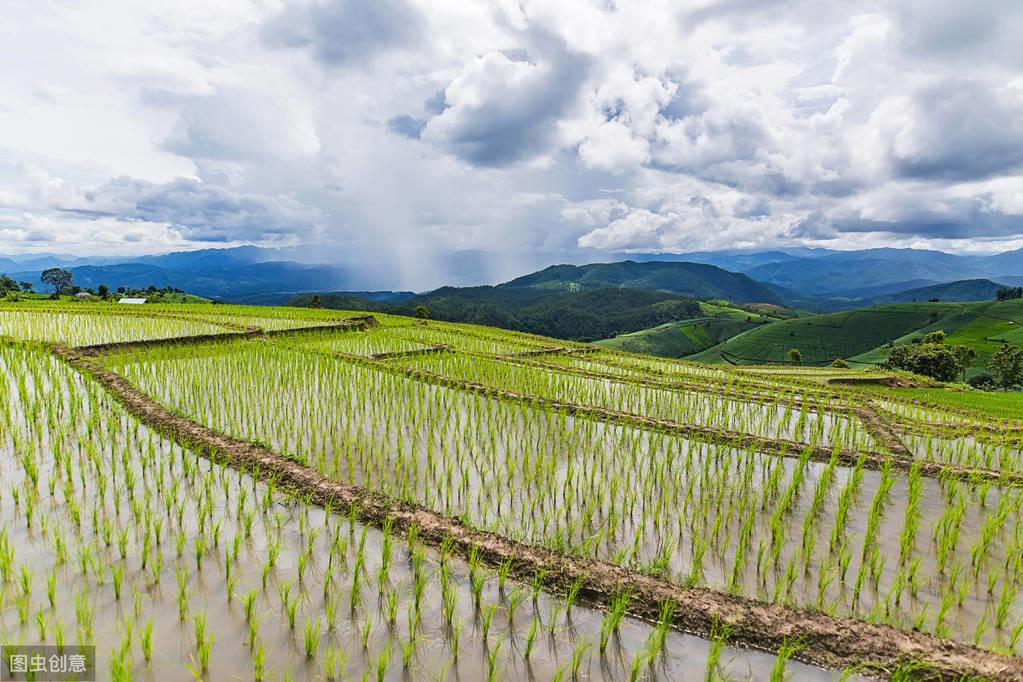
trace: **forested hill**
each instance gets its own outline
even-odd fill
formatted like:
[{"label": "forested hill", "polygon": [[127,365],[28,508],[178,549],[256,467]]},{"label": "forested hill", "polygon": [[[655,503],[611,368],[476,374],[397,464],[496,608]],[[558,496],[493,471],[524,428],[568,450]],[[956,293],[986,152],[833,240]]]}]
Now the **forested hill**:
[{"label": "forested hill", "polygon": [[[599,288],[582,291],[556,290],[532,287],[480,287],[462,288],[447,287],[398,302],[375,302],[343,293],[319,295],[322,307],[340,309],[356,309],[413,315],[417,306],[426,306],[431,318],[447,321],[482,324],[571,340],[592,341],[673,321],[697,317],[702,314],[698,302],[692,298],[664,292],[617,288]],[[314,295],[305,294],[292,297],[290,305],[309,305]]]},{"label": "forested hill", "polygon": [[570,265],[557,265],[514,279],[499,288],[520,288],[525,287],[578,290],[612,287],[661,291],[690,296],[701,299],[722,299],[738,303],[766,303],[781,304],[781,300],[771,289],[747,276],[710,265],[696,263],[655,261],[645,262],[625,261],[578,266]]}]

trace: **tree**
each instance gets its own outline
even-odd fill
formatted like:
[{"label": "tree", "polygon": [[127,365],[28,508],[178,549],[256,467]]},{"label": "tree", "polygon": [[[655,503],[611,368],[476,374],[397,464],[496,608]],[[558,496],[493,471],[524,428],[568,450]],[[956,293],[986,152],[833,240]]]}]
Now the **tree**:
[{"label": "tree", "polygon": [[998,386],[1007,390],[1023,383],[1023,351],[1019,347],[1005,343],[993,354],[989,366]]},{"label": "tree", "polygon": [[420,319],[429,319],[430,315],[429,311],[427,307],[423,305],[416,305],[414,312],[414,317]]},{"label": "tree", "polygon": [[32,291],[33,285],[31,282],[23,281],[19,283],[23,291],[28,292]]},{"label": "tree", "polygon": [[836,368],[845,369],[849,369],[850,367],[849,363],[845,360],[841,358],[836,358],[832,363],[831,367]]},{"label": "tree", "polygon": [[951,350],[955,356],[961,368],[961,378],[964,383],[966,380],[966,370],[969,365],[976,361],[978,356],[977,351],[973,347],[962,345],[951,346]]},{"label": "tree", "polygon": [[911,344],[895,346],[891,349],[883,366],[887,369],[896,369],[910,372],[942,381],[954,381],[959,375],[961,368],[958,358],[950,347],[939,344]]},{"label": "tree", "polygon": [[1015,288],[999,288],[996,292],[996,300],[1001,301],[1023,298],[1023,287],[1017,287]]},{"label": "tree", "polygon": [[319,294],[314,294],[309,304],[309,307],[314,308],[322,308],[322,303],[321,298]]},{"label": "tree", "polygon": [[801,353],[797,348],[793,348],[788,351],[788,357],[791,363],[795,365],[801,365]]},{"label": "tree", "polygon": [[108,285],[101,283],[98,287],[97,293],[104,299],[107,299],[109,295],[109,289]]},{"label": "tree", "polygon": [[960,377],[964,382],[967,367],[978,358],[976,350],[970,346],[960,345],[946,346],[945,341],[948,335],[942,330],[935,330],[925,335],[922,339],[916,337],[911,344],[892,347],[885,362],[882,366],[889,369],[898,369],[948,382]]},{"label": "tree", "polygon": [[59,268],[53,268],[43,271],[40,277],[41,282],[54,287],[55,293],[58,297],[64,290],[72,285],[72,273],[67,270]]},{"label": "tree", "polygon": [[18,285],[15,280],[6,275],[0,275],[0,294],[10,291],[18,291]]}]

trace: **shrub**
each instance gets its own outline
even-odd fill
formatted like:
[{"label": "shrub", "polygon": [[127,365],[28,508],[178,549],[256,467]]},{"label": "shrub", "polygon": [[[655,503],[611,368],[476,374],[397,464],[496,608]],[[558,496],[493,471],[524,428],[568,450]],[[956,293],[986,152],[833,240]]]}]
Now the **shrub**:
[{"label": "shrub", "polygon": [[994,379],[990,373],[983,372],[968,379],[967,383],[972,387],[982,390],[994,390],[996,386]]},{"label": "shrub", "polygon": [[957,377],[962,368],[958,357],[951,347],[938,344],[922,344],[902,345],[892,348],[883,367],[887,369],[894,369],[907,371],[941,381],[954,381]]}]

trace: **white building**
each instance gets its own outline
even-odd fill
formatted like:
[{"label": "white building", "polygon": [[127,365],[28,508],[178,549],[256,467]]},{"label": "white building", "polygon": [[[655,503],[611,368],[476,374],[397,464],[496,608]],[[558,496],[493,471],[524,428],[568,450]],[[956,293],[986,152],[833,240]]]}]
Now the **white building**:
[{"label": "white building", "polygon": [[147,300],[146,298],[122,298],[117,301],[121,304],[140,305],[145,304]]}]

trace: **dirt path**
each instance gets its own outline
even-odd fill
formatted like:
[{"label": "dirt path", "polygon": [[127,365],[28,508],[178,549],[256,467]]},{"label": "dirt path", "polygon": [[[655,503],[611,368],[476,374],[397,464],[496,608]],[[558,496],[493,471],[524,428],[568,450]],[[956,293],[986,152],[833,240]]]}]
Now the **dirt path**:
[{"label": "dirt path", "polygon": [[513,577],[530,582],[536,577],[549,589],[562,592],[577,580],[582,584],[581,596],[596,606],[607,607],[614,596],[626,590],[631,596],[629,613],[642,618],[656,619],[665,601],[677,604],[674,627],[706,638],[718,624],[730,626],[733,642],[774,652],[797,637],[804,645],[795,658],[835,670],[855,666],[868,673],[886,676],[904,663],[925,664],[929,670],[916,673],[921,679],[959,679],[963,676],[1023,682],[1023,659],[1006,656],[929,635],[851,619],[836,618],[817,612],[761,602],[701,588],[687,588],[606,562],[578,558],[510,540],[502,536],[478,530],[419,505],[411,505],[352,485],[328,479],[313,470],[260,446],[234,439],[175,415],[120,376],[101,367],[73,349],[51,345],[52,354],[103,385],[125,408],[148,426],[214,460],[230,464],[296,490],[316,504],[338,510],[354,508],[362,521],[378,525],[390,521],[399,531],[415,526],[423,540],[436,546],[448,538],[463,555],[475,551],[493,567],[509,561]]},{"label": "dirt path", "polygon": [[373,359],[381,360],[421,356],[435,354],[446,353],[451,351],[451,347],[444,344],[438,344],[433,346],[403,351],[393,351],[377,353],[368,356]]},{"label": "dirt path", "polygon": [[378,324],[373,316],[361,316],[343,320],[331,324],[266,331],[257,327],[245,328],[241,331],[218,334],[210,334],[163,338],[138,341],[115,342],[76,347],[76,351],[81,355],[93,357],[117,353],[127,353],[137,349],[143,349],[161,346],[182,345],[193,345],[206,343],[227,342],[243,338],[272,337],[287,334],[316,331],[363,330]]},{"label": "dirt path", "polygon": [[883,418],[869,401],[865,401],[855,409],[855,413],[876,442],[880,444],[894,455],[903,458],[913,459],[913,455],[897,435],[889,422]]}]

